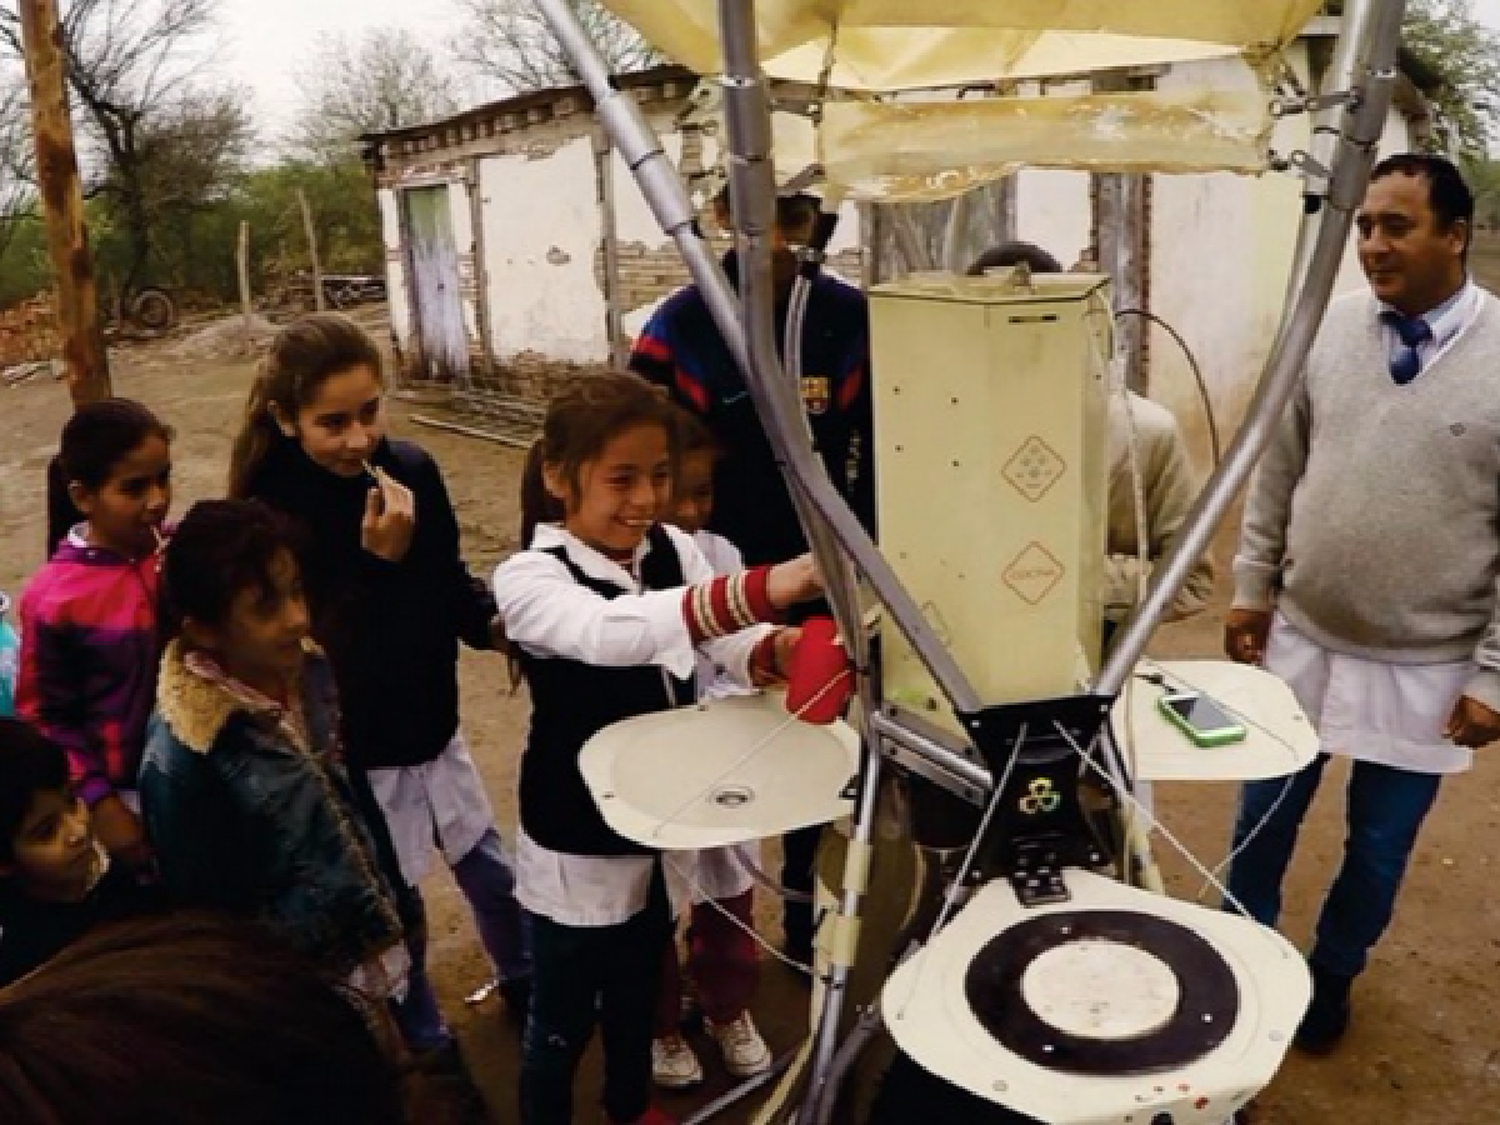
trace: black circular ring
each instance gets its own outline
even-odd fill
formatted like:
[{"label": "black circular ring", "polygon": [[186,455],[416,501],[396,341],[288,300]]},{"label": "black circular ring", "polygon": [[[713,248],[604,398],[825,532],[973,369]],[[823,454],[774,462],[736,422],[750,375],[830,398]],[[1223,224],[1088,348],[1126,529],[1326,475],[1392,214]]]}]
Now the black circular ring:
[{"label": "black circular ring", "polygon": [[[1186,1066],[1220,1045],[1232,1031],[1239,1013],[1239,988],[1232,970],[1212,945],[1194,931],[1165,919],[1135,911],[1101,910],[1048,913],[1025,921],[992,938],[975,956],[965,975],[965,994],[976,1018],[1002,1045],[1025,1060],[1046,1069],[1099,1076],[1149,1073]],[[1020,984],[1028,968],[1042,953],[1082,940],[1104,940],[1134,947],[1160,960],[1174,973],[1179,990],[1177,1008],[1162,1027],[1138,1036],[1113,1040],[1072,1035],[1044,1021],[1027,1003]]]}]

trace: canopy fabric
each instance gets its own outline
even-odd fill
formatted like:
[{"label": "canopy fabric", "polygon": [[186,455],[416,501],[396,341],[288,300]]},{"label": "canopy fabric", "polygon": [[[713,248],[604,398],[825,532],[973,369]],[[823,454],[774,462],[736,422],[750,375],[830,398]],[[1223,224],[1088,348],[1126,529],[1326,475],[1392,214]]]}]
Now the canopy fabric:
[{"label": "canopy fabric", "polygon": [[[885,92],[1090,72],[1129,66],[1213,58],[1228,54],[1273,52],[1295,38],[1322,6],[1321,0],[961,0],[757,0],[760,59],[769,77],[820,84],[826,73],[831,85],[846,89]],[[702,74],[722,71],[715,0],[604,0],[604,4],[665,54]]]},{"label": "canopy fabric", "polygon": [[[784,90],[812,88],[826,94],[818,127],[776,114],[777,173],[784,179],[813,164],[821,166],[827,186],[857,200],[932,200],[956,195],[1027,166],[1118,172],[1263,172],[1272,131],[1269,82],[1270,65],[1322,7],[1320,0],[929,0],[757,0],[760,57],[766,73]],[[716,0],[604,0],[604,4],[672,58],[705,75],[722,71]],[[1207,88],[1095,93],[1066,82],[1061,92],[1014,94],[1016,86],[1131,67],[1209,61]]]},{"label": "canopy fabric", "polygon": [[1195,90],[995,99],[939,103],[828,103],[818,139],[825,179],[854,199],[916,201],[949,198],[1026,167],[1123,172],[1195,172],[1222,171],[1257,174],[1266,169],[1269,123],[1266,97],[1256,92]]}]

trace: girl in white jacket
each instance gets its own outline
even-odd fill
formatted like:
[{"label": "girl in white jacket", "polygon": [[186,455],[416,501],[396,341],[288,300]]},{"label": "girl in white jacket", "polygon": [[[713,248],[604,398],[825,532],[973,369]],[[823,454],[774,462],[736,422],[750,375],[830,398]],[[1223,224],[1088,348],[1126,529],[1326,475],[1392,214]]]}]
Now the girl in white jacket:
[{"label": "girl in white jacket", "polygon": [[699,651],[743,685],[780,678],[797,635],[766,625],[785,607],[817,596],[821,588],[810,558],[718,577],[687,534],[657,522],[669,512],[675,468],[676,439],[670,405],[635,375],[610,373],[574,380],[552,401],[522,482],[523,549],[496,569],[494,592],[516,662],[530,689],[533,716],[520,770],[517,897],[533,918],[534,994],[523,1046],[520,1092],[522,1125],[572,1125],[572,1077],[597,1021],[602,1027],[605,1052],[605,1111],[613,1124],[663,1125],[670,1120],[650,1104],[653,1014],[663,956],[674,915],[660,853],[620,837],[605,824],[584,783],[577,763],[582,745],[598,731],[619,720],[694,702],[693,675]]}]

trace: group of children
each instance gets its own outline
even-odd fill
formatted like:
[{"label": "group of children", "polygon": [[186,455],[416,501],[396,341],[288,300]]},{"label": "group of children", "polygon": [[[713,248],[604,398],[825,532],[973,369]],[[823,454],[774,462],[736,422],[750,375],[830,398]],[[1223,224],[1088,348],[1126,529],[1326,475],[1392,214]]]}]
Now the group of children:
[{"label": "group of children", "polygon": [[[690,955],[708,1026],[737,1075],[764,1071],[772,1060],[747,1011],[756,976],[747,857],[734,849],[688,864],[617,837],[594,808],[577,765],[583,743],[610,722],[782,679],[799,631],[776,623],[789,608],[821,595],[810,559],[743,568],[729,545],[702,532],[712,501],[713,440],[639,375],[613,372],[576,380],[552,402],[521,489],[526,547],[498,567],[491,588],[470,576],[440,470],[418,446],[386,437],[380,357],[372,339],[344,316],[318,313],[286,327],[272,344],[233,449],[227,499],[201,501],[170,525],[172,431],[142,404],[118,398],[80,408],[65,427],[51,480],[55,551],[21,594],[17,719],[0,721],[0,985],[21,979],[101,923],[166,910],[205,908],[270,930],[330,982],[376,1000],[412,1056],[459,1058],[424,973],[425,920],[417,887],[437,843],[471,905],[510,1012],[525,1025],[519,1096],[526,1125],[571,1123],[574,1069],[597,1023],[606,1055],[605,1112],[610,1123],[665,1122],[650,1087],[690,1084],[702,1075],[676,1028],[680,999],[673,925],[696,888]],[[505,856],[477,771],[458,730],[458,643],[506,651],[531,690],[532,724],[522,756],[515,869]]]}]

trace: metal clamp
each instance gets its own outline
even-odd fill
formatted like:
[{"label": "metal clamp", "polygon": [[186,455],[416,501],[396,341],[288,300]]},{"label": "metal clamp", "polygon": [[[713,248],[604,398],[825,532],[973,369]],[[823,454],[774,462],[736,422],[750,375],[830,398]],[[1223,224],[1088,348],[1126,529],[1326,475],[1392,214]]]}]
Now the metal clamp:
[{"label": "metal clamp", "polygon": [[1359,105],[1362,96],[1358,90],[1345,90],[1316,95],[1306,95],[1284,96],[1273,99],[1270,108],[1271,115],[1277,119],[1346,106],[1352,109]]}]

